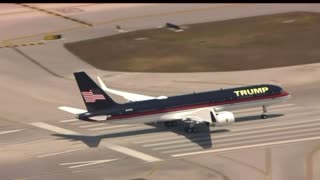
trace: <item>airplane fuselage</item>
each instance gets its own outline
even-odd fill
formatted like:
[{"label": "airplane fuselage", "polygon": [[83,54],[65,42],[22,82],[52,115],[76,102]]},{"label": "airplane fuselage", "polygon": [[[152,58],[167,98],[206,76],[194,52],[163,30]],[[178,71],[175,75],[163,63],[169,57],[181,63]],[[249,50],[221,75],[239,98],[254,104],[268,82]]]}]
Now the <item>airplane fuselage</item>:
[{"label": "airplane fuselage", "polygon": [[268,106],[272,104],[281,102],[291,96],[279,86],[267,84],[263,84],[261,85],[257,85],[224,89],[217,90],[213,91],[194,93],[169,97],[164,99],[156,99],[118,104],[112,107],[93,112],[89,112],[78,115],[78,119],[92,119],[107,120],[107,122],[116,123],[144,123],[158,121],[162,121],[175,120],[173,116],[169,116],[172,114],[181,113],[196,109],[208,107],[213,107],[216,111],[229,110],[261,106]]}]

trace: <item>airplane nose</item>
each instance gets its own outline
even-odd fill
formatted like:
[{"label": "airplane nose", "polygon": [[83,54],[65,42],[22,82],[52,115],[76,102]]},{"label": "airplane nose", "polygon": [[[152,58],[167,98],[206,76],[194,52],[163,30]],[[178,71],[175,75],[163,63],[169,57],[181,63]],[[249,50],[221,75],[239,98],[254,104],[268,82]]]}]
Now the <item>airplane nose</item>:
[{"label": "airplane nose", "polygon": [[281,93],[283,96],[287,96],[290,97],[291,96],[288,92],[284,91]]}]

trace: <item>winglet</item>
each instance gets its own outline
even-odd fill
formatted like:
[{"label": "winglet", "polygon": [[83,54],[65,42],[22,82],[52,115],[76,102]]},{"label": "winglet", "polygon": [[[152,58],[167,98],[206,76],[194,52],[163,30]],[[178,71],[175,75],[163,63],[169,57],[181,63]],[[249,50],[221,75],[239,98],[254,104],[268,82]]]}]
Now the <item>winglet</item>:
[{"label": "winglet", "polygon": [[105,91],[108,91],[110,89],[108,88],[107,87],[103,82],[99,76],[97,76],[97,78],[101,88]]}]

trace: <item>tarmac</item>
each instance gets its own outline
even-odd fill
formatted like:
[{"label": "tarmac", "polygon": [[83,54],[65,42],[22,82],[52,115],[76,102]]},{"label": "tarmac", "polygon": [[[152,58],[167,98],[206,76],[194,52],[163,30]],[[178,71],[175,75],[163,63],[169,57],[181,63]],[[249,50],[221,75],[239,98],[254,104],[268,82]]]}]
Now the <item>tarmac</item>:
[{"label": "tarmac", "polygon": [[[147,29],[162,26],[167,22],[186,24],[292,11],[305,11],[320,12],[320,4],[163,4],[159,5],[153,4],[102,4],[28,4],[24,6],[16,4],[2,4],[0,14],[1,46],[11,46],[0,48],[0,86],[2,90],[0,112],[0,167],[1,179],[124,179],[128,180],[139,179],[230,179],[315,180],[320,178],[320,152],[320,110],[319,99],[320,63],[260,70],[225,72],[191,73],[142,73],[110,72],[98,70],[74,56],[63,47],[63,43],[101,37],[121,33],[114,26],[119,25],[127,30]],[[74,119],[74,116],[56,109],[61,105],[84,108],[72,72],[84,70],[94,79],[98,74],[110,88],[150,95],[172,95],[245,85],[268,83],[280,85],[293,96],[285,103],[269,107],[269,119],[260,120],[261,107],[234,111],[237,123],[225,128],[210,127],[210,131],[204,131],[194,134],[185,134],[182,127],[166,128],[160,123],[154,124],[130,124],[117,125],[105,123],[84,122]],[[42,41],[43,36],[50,33],[63,34],[63,40]],[[113,96],[118,102],[126,102],[119,97]],[[40,45],[20,45],[42,42]]]}]

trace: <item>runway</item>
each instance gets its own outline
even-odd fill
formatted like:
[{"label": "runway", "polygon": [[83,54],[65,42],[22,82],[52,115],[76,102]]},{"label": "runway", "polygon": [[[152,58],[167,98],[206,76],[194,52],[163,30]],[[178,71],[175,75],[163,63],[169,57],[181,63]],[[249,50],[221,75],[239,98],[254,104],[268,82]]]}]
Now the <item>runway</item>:
[{"label": "runway", "polygon": [[[116,34],[115,25],[119,24],[126,29],[135,30],[156,27],[168,21],[181,24],[219,20],[274,13],[301,10],[319,12],[319,4],[266,5],[254,4],[199,4],[194,6],[186,5],[132,5],[115,6],[88,4],[72,5],[68,4],[28,5],[47,10],[46,13],[15,4],[5,4],[0,6],[3,10],[0,14],[1,29],[3,33],[0,37],[2,45],[15,44],[40,41],[44,34],[51,32],[63,33],[64,39],[60,41],[46,42],[42,45],[22,46],[0,49],[0,86],[2,90],[0,112],[0,167],[1,179],[124,179],[129,180],[156,179],[230,179],[315,180],[320,178],[319,170],[320,146],[320,113],[319,96],[320,68],[319,63],[299,66],[248,71],[211,73],[155,73],[151,75],[146,73],[106,72],[94,68],[71,54],[63,47],[63,43]],[[77,120],[71,115],[56,109],[62,105],[84,108],[71,72],[84,70],[93,77],[98,75],[112,88],[149,95],[173,95],[249,84],[272,83],[283,86],[293,97],[288,101],[268,108],[268,119],[260,120],[261,107],[234,111],[237,123],[226,127],[210,127],[210,131],[206,131],[204,126],[199,126],[199,133],[187,134],[183,131],[183,124],[179,123],[179,127],[167,128],[161,123],[149,124],[120,124],[94,123]],[[93,27],[85,27],[80,23],[47,12],[61,13],[65,16],[93,24]],[[112,96],[116,101],[125,102],[121,98]],[[13,30],[12,23],[20,22]]]}]

